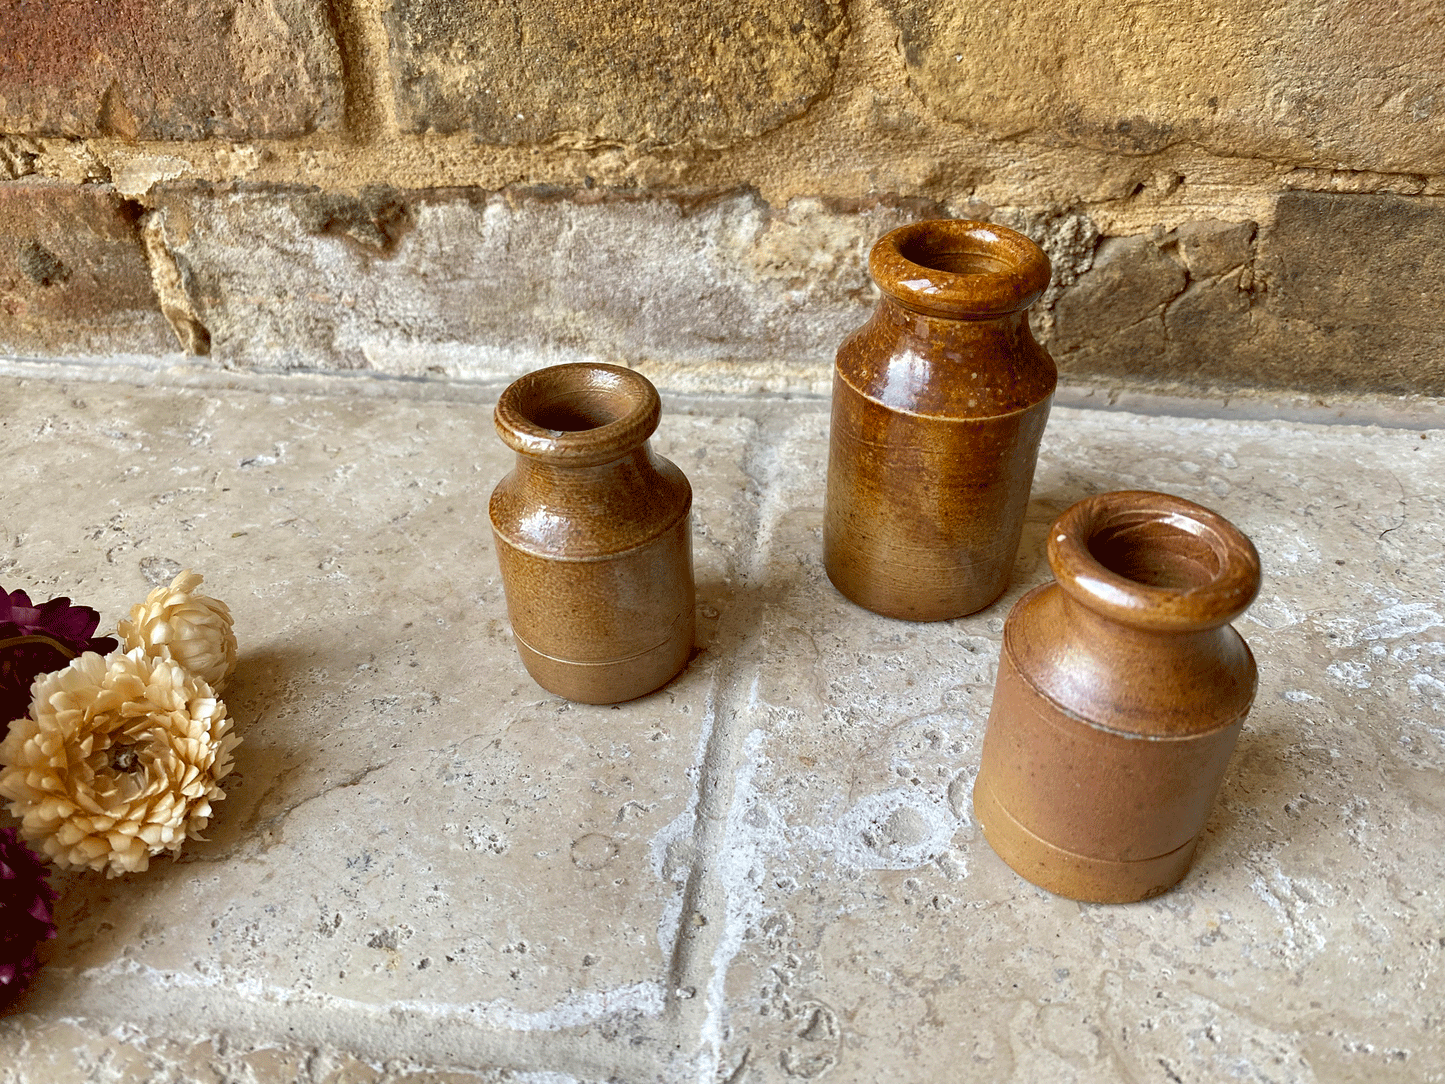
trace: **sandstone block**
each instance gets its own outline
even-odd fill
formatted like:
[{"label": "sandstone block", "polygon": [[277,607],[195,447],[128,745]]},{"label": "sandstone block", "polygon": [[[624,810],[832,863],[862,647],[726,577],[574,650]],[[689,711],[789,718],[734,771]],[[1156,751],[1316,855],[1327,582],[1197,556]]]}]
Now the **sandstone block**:
[{"label": "sandstone block", "polygon": [[1445,169],[1445,25],[1434,0],[1408,0],[1386,7],[1363,0],[1326,4],[1303,0],[1261,5],[1242,0],[1216,0],[1188,7],[1140,2],[1049,0],[1005,7],[943,3],[938,0],[885,0],[901,33],[904,61],[913,88],[938,115],[996,137],[1062,141],[1130,154],[1152,153],[1178,143],[1198,144],[1215,153],[1346,168],[1427,173]]},{"label": "sandstone block", "polygon": [[0,59],[0,131],[33,135],[110,136],[131,140],[175,140],[296,136],[340,121],[343,93],[339,55],[321,0],[126,0],[113,4],[17,0],[7,5]]},{"label": "sandstone block", "polygon": [[30,180],[0,184],[0,353],[19,355],[173,353],[177,347],[154,295],[138,227],[139,208],[124,200],[109,186],[91,185],[75,187]]},{"label": "sandstone block", "polygon": [[478,0],[412,0],[394,5],[386,15],[400,121],[407,131],[471,131],[481,142],[511,144],[558,140],[579,145],[692,143],[717,146],[754,136],[800,114],[830,86],[844,28],[843,5],[835,0],[725,0],[682,0],[658,9],[617,0],[581,5],[549,0],[500,4]]},{"label": "sandstone block", "polygon": [[1302,387],[1358,386],[1399,393],[1445,394],[1445,327],[1440,318],[1440,298],[1445,296],[1445,200],[1385,195],[1291,192],[1279,197],[1274,228],[1261,243],[1260,270],[1267,277],[1266,322],[1262,325],[1261,360],[1296,358],[1296,365],[1274,370],[1285,384]]},{"label": "sandstone block", "polygon": [[1201,386],[1255,384],[1249,320],[1254,296],[1249,292],[1255,224],[1202,220],[1185,223],[1173,232],[1156,236],[1108,237],[1099,242],[1091,268],[1053,305],[1049,346],[1064,373],[1086,382],[1101,377]]},{"label": "sandstone block", "polygon": [[1257,231],[1254,223],[1190,222],[1165,235],[1105,238],[1097,248],[1092,266],[1054,304],[1049,345],[1064,372],[1081,380],[1105,377],[1197,386],[1285,388],[1306,391],[1445,395],[1445,337],[1432,301],[1445,294],[1445,201],[1408,196],[1289,192],[1279,198],[1273,223]]}]

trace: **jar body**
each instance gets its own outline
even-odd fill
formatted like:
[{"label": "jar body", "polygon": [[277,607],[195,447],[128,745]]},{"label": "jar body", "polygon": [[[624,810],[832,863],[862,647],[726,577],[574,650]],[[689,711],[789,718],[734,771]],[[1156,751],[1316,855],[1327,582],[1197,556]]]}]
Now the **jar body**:
[{"label": "jar body", "polygon": [[[511,625],[521,659],[535,681],[552,693],[584,703],[616,703],[648,694],[669,681],[688,663],[694,644],[694,590],[691,555],[691,486],[677,466],[652,452],[645,438],[623,449],[610,446],[580,458],[519,449],[517,467],[498,484],[490,501],[490,515]],[[603,375],[625,381],[641,381],[654,399],[656,394],[640,375],[609,366],[577,365],[548,369],[554,386],[549,411],[569,411],[563,370],[611,370]],[[552,431],[558,441],[610,436],[604,430],[617,421],[588,429]]]},{"label": "jar body", "polygon": [[[824,533],[824,566],[834,585],[855,603],[886,616],[923,621],[941,620],[975,612],[995,600],[1007,586],[1022,529],[1038,450],[1057,377],[1051,358],[1032,336],[1023,307],[1003,312],[969,312],[966,303],[925,312],[909,306],[918,298],[891,294],[888,267],[881,273],[875,259],[873,275],[885,292],[869,322],[841,344],[835,366]],[[935,223],[920,225],[967,228],[977,224]],[[1038,291],[1047,280],[1047,261],[1037,252],[1044,269]],[[953,275],[966,281],[987,275]]]},{"label": "jar body", "polygon": [[[1156,895],[1175,885],[1188,870],[1256,689],[1256,665],[1247,645],[1232,627],[1218,621],[1099,611],[1070,589],[1072,582],[1038,587],[1017,602],[1005,624],[998,675],[972,802],[991,847],[1023,877],[1057,894],[1092,902],[1128,902]],[[1223,609],[1249,602],[1259,582],[1256,557],[1252,585]],[[1188,604],[1188,585],[1151,589]],[[1103,582],[1086,569],[1079,577],[1086,591]],[[1051,535],[1050,564],[1060,537],[1057,523]]]}]

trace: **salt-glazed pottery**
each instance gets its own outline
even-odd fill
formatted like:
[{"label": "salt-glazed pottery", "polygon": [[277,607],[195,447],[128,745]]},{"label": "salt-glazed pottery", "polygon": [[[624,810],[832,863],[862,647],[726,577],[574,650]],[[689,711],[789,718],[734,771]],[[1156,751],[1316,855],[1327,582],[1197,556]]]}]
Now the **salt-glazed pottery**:
[{"label": "salt-glazed pottery", "polygon": [[1005,623],[998,675],[972,803],[991,847],[1023,877],[1056,894],[1091,902],[1129,902],[1164,893],[1186,874],[1256,688],[1256,665],[1247,644],[1228,623],[1246,609],[1260,588],[1260,561],[1250,540],[1216,512],[1161,492],[1111,492],[1076,503],[1055,521],[1047,541],[1047,556],[1056,580],[1021,597]]},{"label": "salt-glazed pottery", "polygon": [[651,452],[648,441],[660,421],[661,405],[657,390],[643,375],[604,363],[549,366],[520,378],[503,391],[495,410],[495,425],[503,441],[517,452],[516,468],[496,486],[490,501],[490,515],[514,639],[527,670],[543,688],[572,700],[597,704],[623,702],[653,691],[674,677],[687,663],[694,644],[694,593],[690,531],[691,485],[676,465]]},{"label": "salt-glazed pottery", "polygon": [[1053,361],[1032,335],[1025,312],[1049,284],[1050,262],[1029,238],[999,225],[944,219],[911,224],[886,234],[872,249],[868,269],[883,294],[869,321],[841,344],[836,358],[824,527],[824,564],[831,581],[847,598],[882,615],[921,621],[946,619],[978,611],[1000,596],[1007,584],[1020,536],[1039,445],[1057,378]]}]

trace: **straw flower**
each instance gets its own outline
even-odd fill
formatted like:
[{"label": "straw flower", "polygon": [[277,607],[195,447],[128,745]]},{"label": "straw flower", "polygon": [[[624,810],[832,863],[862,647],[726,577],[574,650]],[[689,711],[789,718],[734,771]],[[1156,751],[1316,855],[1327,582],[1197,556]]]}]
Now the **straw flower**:
[{"label": "straw flower", "polygon": [[9,811],[21,820],[21,834],[63,868],[105,870],[109,877],[147,869],[151,855],[179,851],[187,837],[198,838],[211,816],[213,802],[225,797],[218,783],[232,769],[232,751],[240,740],[231,733],[231,720],[208,684],[172,660],[152,658],[139,648],[105,657],[89,652],[35,682],[29,717],[15,721],[0,748],[0,794],[10,800]]},{"label": "straw flower", "polygon": [[119,622],[118,632],[125,650],[142,648],[152,657],[170,657],[220,692],[237,662],[237,644],[232,628],[232,618],[226,603],[194,592],[204,577],[185,569],[167,586],[152,590],[144,602],[132,608],[130,618]]}]

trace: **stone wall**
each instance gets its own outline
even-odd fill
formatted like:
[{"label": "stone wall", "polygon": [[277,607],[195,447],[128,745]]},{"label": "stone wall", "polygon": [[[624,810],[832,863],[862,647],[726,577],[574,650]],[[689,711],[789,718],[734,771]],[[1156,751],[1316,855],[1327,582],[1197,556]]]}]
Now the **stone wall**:
[{"label": "stone wall", "polygon": [[640,367],[671,387],[824,388],[833,349],[873,304],[863,260],[873,238],[919,216],[985,216],[1026,230],[1051,252],[1056,282],[1036,313],[1040,333],[1074,382],[1198,391],[1249,388],[1445,394],[1445,24],[1437,0],[1281,0],[1277,3],[1088,0],[988,7],[923,0],[678,0],[666,5],[573,0],[12,0],[0,30],[0,354],[20,358],[125,356],[261,369],[363,369],[403,376],[496,379],[543,361],[595,357]]}]

